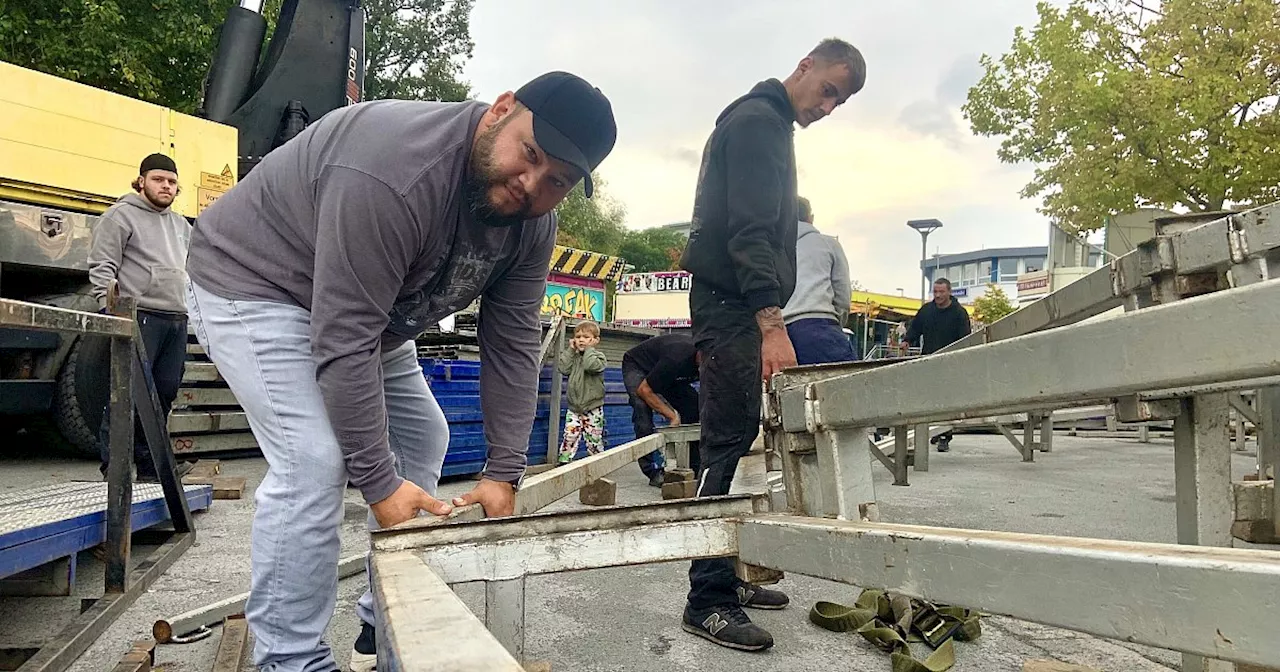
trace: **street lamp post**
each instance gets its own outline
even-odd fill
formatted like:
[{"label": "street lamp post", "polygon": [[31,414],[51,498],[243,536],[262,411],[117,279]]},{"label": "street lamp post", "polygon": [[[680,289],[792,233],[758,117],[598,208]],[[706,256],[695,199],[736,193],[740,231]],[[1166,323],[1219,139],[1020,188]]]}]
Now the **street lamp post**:
[{"label": "street lamp post", "polygon": [[921,297],[922,301],[926,300],[928,293],[928,276],[925,269],[925,263],[927,260],[927,239],[929,234],[943,226],[942,222],[937,219],[919,219],[917,220],[908,220],[907,225],[921,234],[922,242],[921,270],[922,274],[922,290]]}]

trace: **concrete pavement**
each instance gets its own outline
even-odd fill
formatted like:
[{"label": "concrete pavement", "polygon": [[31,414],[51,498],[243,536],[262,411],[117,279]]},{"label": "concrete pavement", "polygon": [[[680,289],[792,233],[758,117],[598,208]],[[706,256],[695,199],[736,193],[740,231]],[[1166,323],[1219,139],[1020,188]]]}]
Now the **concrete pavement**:
[{"label": "concrete pavement", "polygon": [[[1038,454],[1036,463],[1024,464],[1001,436],[958,435],[949,453],[932,455],[930,473],[911,474],[911,487],[893,487],[888,472],[876,467],[877,487],[884,521],[1050,534],[1168,542],[1175,541],[1172,442],[1166,439],[1144,444],[1131,440],[1059,436],[1051,454]],[[549,660],[557,670],[593,671],[766,670],[809,672],[815,669],[888,671],[889,658],[856,636],[831,633],[809,624],[806,613],[816,599],[852,602],[859,591],[853,587],[790,575],[779,587],[791,594],[793,607],[781,612],[750,612],[754,619],[772,631],[778,644],[767,654],[749,654],[722,649],[680,631],[679,617],[687,587],[687,562],[531,577],[527,586],[527,645],[531,660]],[[134,640],[149,637],[152,622],[247,590],[249,579],[249,531],[254,510],[250,493],[265,472],[265,461],[256,459],[223,460],[223,474],[247,476],[246,499],[214,502],[211,511],[197,515],[198,542],[95,643],[72,670],[101,670],[114,664]],[[975,643],[957,643],[957,672],[1019,672],[1027,658],[1053,659],[1118,672],[1152,672],[1178,668],[1178,654],[998,617],[983,618],[983,637]],[[0,643],[33,640],[55,630],[76,613],[77,598],[0,599]],[[0,459],[0,494],[16,489],[97,476],[96,464],[62,458],[32,456]],[[359,629],[353,606],[364,586],[364,575],[343,580],[328,638],[341,665]],[[156,660],[169,672],[209,671],[219,635],[193,644],[159,646]],[[367,548],[364,507],[357,492],[349,490],[342,532],[344,556]],[[639,504],[660,498],[634,466],[615,472],[620,504]],[[86,597],[101,592],[101,565],[84,552],[77,590]],[[458,593],[477,614],[483,607],[483,589],[477,585],[459,586]],[[456,480],[441,485],[442,497],[467,491],[472,481]],[[1253,458],[1237,453],[1232,461],[1237,478],[1252,469]],[[554,504],[551,510],[579,507],[576,496]]]}]

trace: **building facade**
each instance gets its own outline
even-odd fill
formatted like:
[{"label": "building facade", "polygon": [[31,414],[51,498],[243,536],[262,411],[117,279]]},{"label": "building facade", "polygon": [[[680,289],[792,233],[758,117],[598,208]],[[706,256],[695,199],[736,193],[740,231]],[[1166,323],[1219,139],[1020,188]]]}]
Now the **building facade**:
[{"label": "building facade", "polygon": [[936,255],[920,263],[922,271],[930,283],[940,278],[947,278],[952,283],[952,293],[962,304],[969,305],[975,299],[985,294],[989,285],[999,286],[1012,301],[1017,299],[1019,276],[1044,270],[1048,253],[1048,246],[995,248],[952,254]]}]

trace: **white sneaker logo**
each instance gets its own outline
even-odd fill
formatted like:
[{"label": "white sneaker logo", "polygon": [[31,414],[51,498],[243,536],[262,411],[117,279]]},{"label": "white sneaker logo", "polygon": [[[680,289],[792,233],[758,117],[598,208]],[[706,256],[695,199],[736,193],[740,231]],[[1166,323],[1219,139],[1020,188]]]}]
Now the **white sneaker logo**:
[{"label": "white sneaker logo", "polygon": [[729,622],[723,618],[717,613],[713,613],[704,620],[703,625],[713,636],[717,636],[720,631],[729,625]]},{"label": "white sneaker logo", "polygon": [[748,604],[751,599],[755,594],[754,589],[749,589],[743,586],[739,586],[736,590],[740,600],[740,604],[744,605]]}]

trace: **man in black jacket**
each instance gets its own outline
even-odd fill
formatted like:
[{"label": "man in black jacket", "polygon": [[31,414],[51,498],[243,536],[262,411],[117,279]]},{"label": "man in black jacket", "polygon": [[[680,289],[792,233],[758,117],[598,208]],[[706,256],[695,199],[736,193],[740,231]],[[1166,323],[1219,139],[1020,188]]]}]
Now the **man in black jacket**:
[{"label": "man in black jacket", "polygon": [[[722,111],[704,149],[689,240],[680,265],[693,274],[690,301],[693,339],[702,357],[700,368],[701,438],[698,496],[727,495],[739,459],[748,452],[760,429],[762,383],[783,368],[796,365],[796,356],[785,329],[782,312],[796,284],[797,183],[792,124],[806,127],[823,118],[861,89],[865,81],[865,63],[860,52],[842,39],[826,39],[800,61],[787,80],[766,79]],[[743,582],[735,576],[733,558],[693,561],[690,571],[690,590],[682,628],[721,645],[742,650],[759,651],[773,646],[772,635],[752,623],[741,607],[780,609],[788,605],[787,595]]]},{"label": "man in black jacket", "polygon": [[[923,305],[911,321],[904,340],[909,345],[914,345],[923,338],[922,355],[929,355],[934,353],[969,334],[971,327],[969,316],[965,308],[951,297],[951,282],[945,278],[938,278],[933,285],[934,300]],[[937,444],[939,452],[948,452],[953,432],[948,431],[930,441]]]}]

